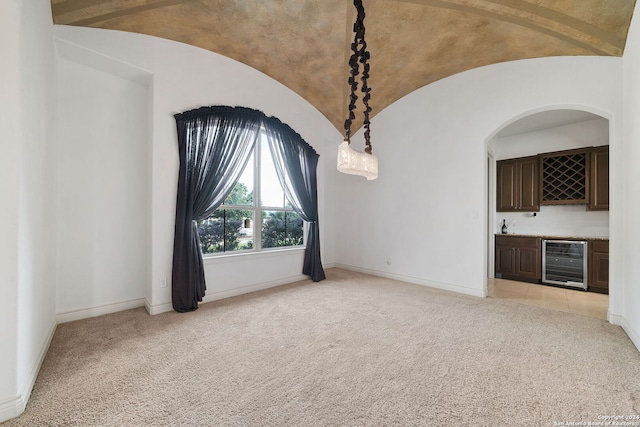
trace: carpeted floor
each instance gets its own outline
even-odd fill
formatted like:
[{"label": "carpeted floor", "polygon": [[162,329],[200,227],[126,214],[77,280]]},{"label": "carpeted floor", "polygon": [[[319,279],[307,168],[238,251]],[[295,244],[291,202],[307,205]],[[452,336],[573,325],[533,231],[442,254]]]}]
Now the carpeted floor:
[{"label": "carpeted floor", "polygon": [[24,415],[5,424],[9,426],[391,426],[550,426],[563,422],[598,422],[602,416],[640,414],[640,354],[620,328],[601,320],[506,301],[470,297],[332,268],[321,283],[303,282],[203,305],[198,311],[188,314],[168,313],[152,316],[140,309],[59,325]]}]

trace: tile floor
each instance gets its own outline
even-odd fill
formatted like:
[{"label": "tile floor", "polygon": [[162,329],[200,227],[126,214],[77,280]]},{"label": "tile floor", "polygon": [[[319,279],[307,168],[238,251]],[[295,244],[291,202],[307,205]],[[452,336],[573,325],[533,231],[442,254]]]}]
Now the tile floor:
[{"label": "tile floor", "polygon": [[608,295],[537,284],[533,284],[502,279],[488,278],[488,297],[505,299],[525,304],[534,305],[606,320],[609,302]]}]

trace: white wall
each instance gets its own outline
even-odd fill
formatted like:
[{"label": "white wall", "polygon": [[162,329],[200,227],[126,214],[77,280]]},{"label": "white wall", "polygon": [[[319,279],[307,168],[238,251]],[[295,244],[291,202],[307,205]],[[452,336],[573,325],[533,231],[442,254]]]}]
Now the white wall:
[{"label": "white wall", "polygon": [[[517,118],[547,109],[574,108],[593,112],[610,120],[613,135],[611,146],[614,153],[620,148],[621,104],[621,58],[555,57],[504,63],[472,70],[437,82],[409,94],[374,117],[372,125],[373,148],[380,160],[380,177],[371,183],[346,175],[336,179],[337,206],[343,206],[342,219],[336,226],[336,259],[346,267],[476,295],[484,295],[486,291],[487,223],[487,141],[506,124]],[[620,192],[615,187],[612,191],[612,204],[620,199]],[[619,172],[614,154],[612,166],[615,181]],[[615,287],[620,279],[613,272],[611,278]],[[620,305],[612,304],[616,313],[620,312]],[[611,236],[615,237],[616,230],[611,228]]]},{"label": "white wall", "polygon": [[0,421],[16,416],[23,411],[55,328],[55,266],[52,260],[55,256],[53,198],[53,165],[50,161],[54,141],[55,81],[56,72],[53,49],[50,3],[46,0],[28,1],[11,0],[0,3],[0,51],[3,63],[0,72],[2,99],[0,115],[3,132],[0,160],[0,197],[3,201],[0,216],[0,276],[2,295],[0,299]]},{"label": "white wall", "polygon": [[55,79],[56,71],[52,33],[50,4],[45,0],[23,2],[21,33],[22,37],[21,86],[22,115],[21,119],[22,133],[22,150],[20,162],[20,196],[19,255],[18,270],[19,278],[18,333],[18,384],[33,384],[43,357],[54,327],[54,306],[55,284],[54,277],[55,265],[53,259],[55,253],[53,224],[56,218],[52,208],[54,197],[52,181],[55,166],[50,160],[55,148],[55,92]]},{"label": "white wall", "polygon": [[534,155],[544,153],[585,147],[609,145],[609,121],[603,118],[595,119],[567,125],[553,127],[536,131],[502,137],[496,136],[488,142],[490,148],[497,160],[507,159]]},{"label": "white wall", "polygon": [[3,138],[0,144],[0,198],[3,202],[0,206],[0,287],[0,344],[0,421],[6,419],[7,403],[12,404],[18,393],[16,373],[17,354],[18,252],[18,211],[17,207],[19,199],[18,188],[21,141],[20,74],[20,29],[21,3],[16,1],[0,2],[0,53],[3,59],[3,65],[0,69],[0,87],[2,102],[0,102],[0,126],[3,130]]},{"label": "white wall", "polygon": [[55,157],[57,168],[57,226],[57,279],[56,311],[63,320],[74,320],[72,312],[90,309],[99,314],[99,307],[127,304],[139,305],[144,303],[148,278],[148,258],[150,254],[148,228],[150,199],[149,164],[148,83],[143,79],[134,80],[94,68],[94,63],[79,55],[81,62],[64,59],[72,56],[71,47],[63,45],[59,68],[59,97],[58,146]]},{"label": "white wall", "polygon": [[621,323],[638,348],[640,348],[640,295],[640,277],[637,266],[640,259],[640,222],[637,217],[640,210],[640,193],[639,189],[640,177],[640,110],[640,21],[637,14],[633,17],[628,36],[624,57],[624,90],[623,94],[624,106],[624,182],[624,215],[622,222],[625,238],[620,248],[620,252],[624,259],[621,295],[624,301]]},{"label": "white wall", "polygon": [[605,238],[609,237],[609,211],[587,211],[586,205],[560,205],[556,206],[540,206],[540,210],[535,216],[531,213],[517,212],[495,212],[494,222],[491,234],[500,232],[503,220],[507,220],[507,234],[517,234],[583,238],[592,237]]},{"label": "white wall", "polygon": [[[492,232],[500,232],[499,225],[506,219],[508,226],[508,233],[545,235],[572,237],[609,237],[609,211],[588,211],[585,205],[574,205],[540,206],[540,212],[534,216],[530,213],[516,212],[495,212],[495,204],[489,207],[493,209],[494,217]],[[530,156],[544,153],[585,147],[609,145],[609,121],[603,118],[531,132],[503,137],[495,137],[488,142],[489,148],[498,160]]]},{"label": "white wall", "polygon": [[[171,278],[178,163],[178,157],[174,114],[205,105],[239,105],[257,109],[277,117],[297,131],[320,155],[318,175],[322,258],[325,265],[331,265],[334,258],[331,252],[333,234],[328,232],[324,220],[328,222],[325,179],[326,151],[333,151],[338,144],[327,146],[326,141],[340,141],[340,135],[318,111],[296,94],[260,72],[225,57],[187,45],[137,34],[86,28],[56,26],[54,30],[61,46],[77,45],[79,51],[88,50],[101,57],[147,71],[152,77],[151,94],[147,108],[150,112],[149,183],[150,239],[146,248],[149,266],[146,296],[148,309],[153,313],[171,309],[171,287],[162,287],[163,282]],[[208,299],[216,295],[221,297],[304,278],[301,273],[302,259],[299,251],[276,254],[229,257],[205,261],[208,292]],[[100,83],[91,88],[97,94],[111,91],[109,85]],[[80,135],[89,131],[87,124],[80,123],[76,130]],[[103,121],[111,121],[118,113],[105,111]],[[72,52],[70,56],[84,56],[83,52]],[[112,260],[108,256],[103,262],[107,266]],[[61,110],[61,115],[68,114],[67,107]],[[86,102],[79,99],[79,109]],[[94,65],[102,61],[92,58]],[[87,293],[99,292],[95,288]]]}]

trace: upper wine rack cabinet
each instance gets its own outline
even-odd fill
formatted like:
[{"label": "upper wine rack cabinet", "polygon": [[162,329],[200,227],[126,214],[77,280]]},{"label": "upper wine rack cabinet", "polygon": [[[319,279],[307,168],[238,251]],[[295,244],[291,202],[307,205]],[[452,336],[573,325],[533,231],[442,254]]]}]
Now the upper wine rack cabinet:
[{"label": "upper wine rack cabinet", "polygon": [[541,187],[542,191],[541,204],[549,205],[560,204],[579,204],[588,202],[589,192],[588,169],[589,167],[588,150],[573,150],[560,153],[552,153],[541,155],[542,183]]}]

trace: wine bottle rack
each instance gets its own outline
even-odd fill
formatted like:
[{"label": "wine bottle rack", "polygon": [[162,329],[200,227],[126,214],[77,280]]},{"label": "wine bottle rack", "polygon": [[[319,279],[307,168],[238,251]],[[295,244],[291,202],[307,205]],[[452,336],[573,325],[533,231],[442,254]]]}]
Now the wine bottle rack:
[{"label": "wine bottle rack", "polygon": [[588,165],[587,152],[578,152],[546,157],[542,157],[542,204],[551,204],[587,203],[588,192],[587,181],[587,169]]}]

